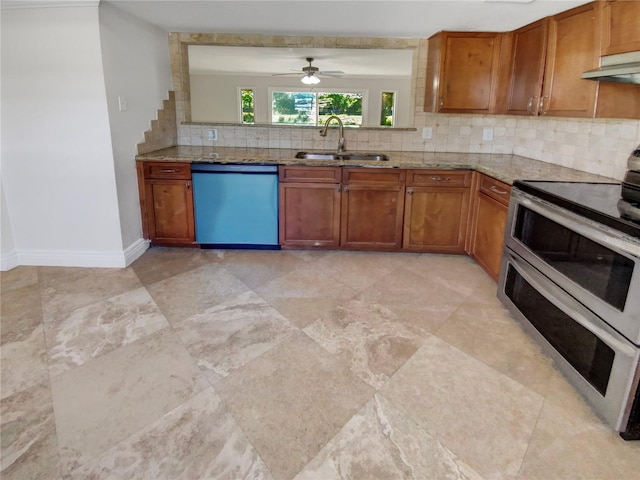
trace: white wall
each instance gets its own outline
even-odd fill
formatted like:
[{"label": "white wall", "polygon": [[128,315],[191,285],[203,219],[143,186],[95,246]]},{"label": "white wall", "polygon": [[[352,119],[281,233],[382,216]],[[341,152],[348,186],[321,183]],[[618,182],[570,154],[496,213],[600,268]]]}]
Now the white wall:
[{"label": "white wall", "polygon": [[[136,144],[144,140],[144,131],[150,129],[150,120],[155,119],[157,110],[171,88],[171,77],[168,40],[168,35],[159,29],[120,11],[111,5],[102,3],[99,9],[102,56],[114,160],[122,240],[125,250],[139,247],[142,240],[142,234],[137,181],[134,158],[136,154]],[[127,111],[120,111],[118,97],[127,101]]]},{"label": "white wall", "polygon": [[[242,76],[190,74],[192,121],[238,122],[238,87],[253,88],[255,97],[256,123],[269,123],[270,103],[268,88],[304,87],[298,76],[284,77],[262,76]],[[411,79],[351,78],[336,78],[324,77],[319,85],[311,90],[319,91],[325,88],[342,88],[365,89],[369,91],[368,125],[378,126],[381,104],[381,91],[397,91],[397,127],[407,127],[410,122]]]},{"label": "white wall", "polygon": [[94,6],[2,10],[2,45],[1,100],[2,172],[8,215],[10,219],[15,247],[21,264],[115,266],[124,262],[114,166],[100,45],[98,7]]}]

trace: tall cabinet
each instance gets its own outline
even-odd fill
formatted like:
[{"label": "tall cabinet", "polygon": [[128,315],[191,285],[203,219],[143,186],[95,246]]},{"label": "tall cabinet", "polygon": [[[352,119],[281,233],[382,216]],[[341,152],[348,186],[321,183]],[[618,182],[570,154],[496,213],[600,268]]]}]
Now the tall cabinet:
[{"label": "tall cabinet", "polygon": [[582,72],[598,67],[600,44],[600,6],[594,2],[533,23],[508,34],[511,40],[511,55],[509,85],[507,92],[506,113],[522,115],[539,115],[573,117],[593,117],[595,111],[598,83],[580,78]]}]

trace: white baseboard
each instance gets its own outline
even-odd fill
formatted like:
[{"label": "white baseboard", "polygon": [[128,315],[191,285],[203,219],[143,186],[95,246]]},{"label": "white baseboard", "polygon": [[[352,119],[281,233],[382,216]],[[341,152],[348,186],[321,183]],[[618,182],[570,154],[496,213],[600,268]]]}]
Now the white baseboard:
[{"label": "white baseboard", "polygon": [[12,251],[6,254],[0,255],[0,271],[5,271],[10,270],[20,265],[19,260],[19,255],[16,250],[12,250]]},{"label": "white baseboard", "polygon": [[150,245],[150,241],[140,238],[124,250],[125,265],[128,266],[136,260],[148,249]]},{"label": "white baseboard", "polygon": [[0,270],[5,271],[21,265],[30,266],[52,266],[75,267],[118,268],[123,268],[129,265],[143,254],[149,248],[149,242],[143,239],[139,239],[123,251],[76,251],[54,250],[15,250],[6,255],[0,256]]}]

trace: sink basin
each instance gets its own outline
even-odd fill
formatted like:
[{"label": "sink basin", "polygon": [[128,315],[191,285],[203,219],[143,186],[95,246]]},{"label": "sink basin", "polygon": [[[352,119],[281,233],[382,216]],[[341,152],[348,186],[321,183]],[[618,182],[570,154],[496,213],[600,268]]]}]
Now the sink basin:
[{"label": "sink basin", "polygon": [[343,153],[311,152],[303,152],[301,151],[296,154],[295,158],[313,160],[344,160],[367,161],[389,161],[390,159],[387,155],[381,154],[353,153]]}]

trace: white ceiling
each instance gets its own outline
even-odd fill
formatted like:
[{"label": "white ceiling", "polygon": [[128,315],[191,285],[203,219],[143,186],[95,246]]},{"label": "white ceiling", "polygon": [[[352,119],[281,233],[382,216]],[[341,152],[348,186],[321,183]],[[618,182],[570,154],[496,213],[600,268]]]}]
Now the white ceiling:
[{"label": "white ceiling", "polygon": [[268,75],[286,73],[294,71],[302,75],[302,67],[307,67],[306,57],[314,58],[313,65],[323,71],[345,71],[345,76],[352,77],[410,78],[412,65],[412,50],[380,49],[376,50],[360,49],[284,48],[249,47],[200,46],[192,45],[189,48],[189,73],[201,74]]},{"label": "white ceiling", "polygon": [[589,0],[366,0],[254,0],[250,1],[240,0],[101,0],[101,4],[112,5],[169,32],[228,33],[246,33],[327,36],[427,37],[441,30],[472,31],[509,31],[539,19],[588,2]]}]

